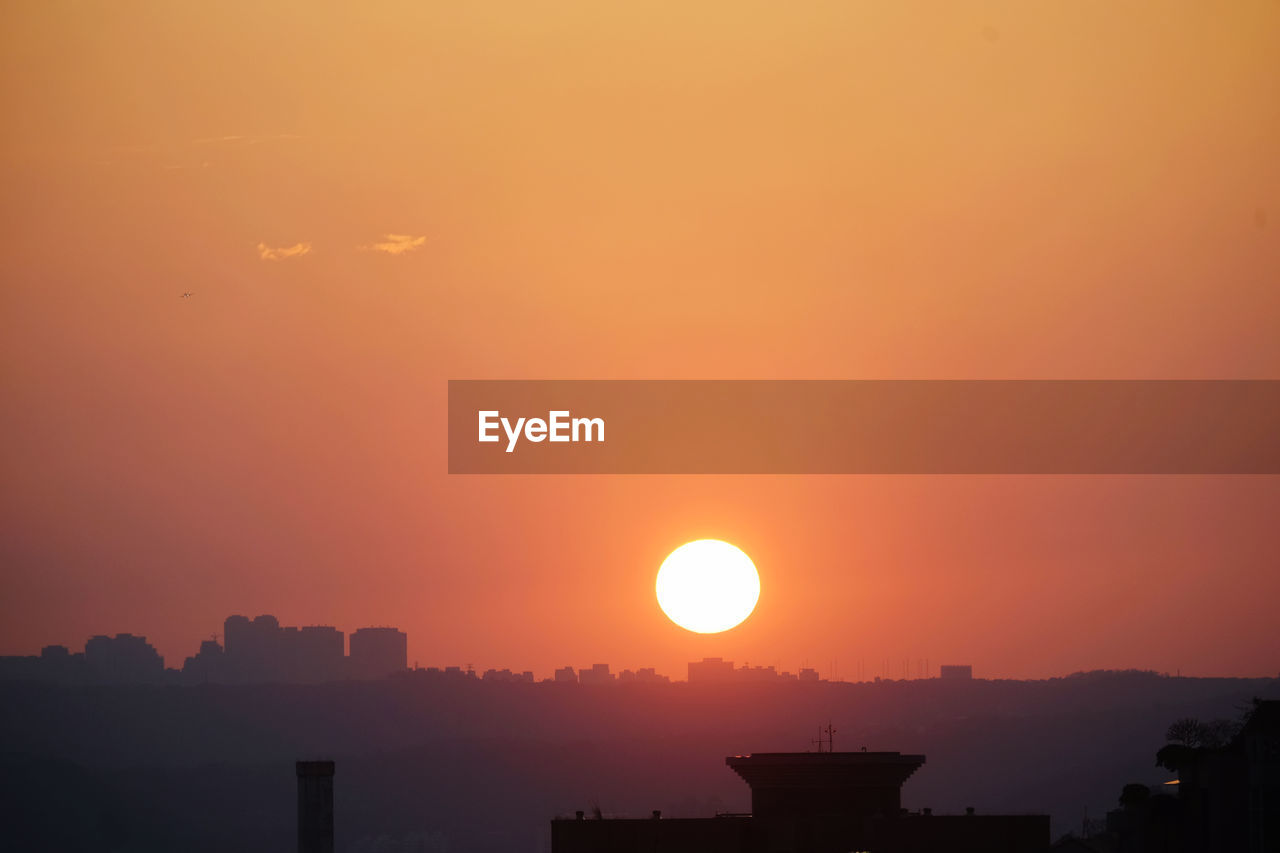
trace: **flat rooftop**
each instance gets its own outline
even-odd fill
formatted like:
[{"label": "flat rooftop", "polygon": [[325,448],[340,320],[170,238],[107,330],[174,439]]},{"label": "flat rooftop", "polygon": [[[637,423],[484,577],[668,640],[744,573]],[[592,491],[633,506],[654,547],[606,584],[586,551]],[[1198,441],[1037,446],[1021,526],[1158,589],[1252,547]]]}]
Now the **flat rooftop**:
[{"label": "flat rooftop", "polygon": [[899,788],[925,761],[925,755],[892,752],[781,752],[757,753],[726,757],[726,764],[741,776],[755,792],[768,789],[834,789]]},{"label": "flat rooftop", "polygon": [[883,751],[879,752],[857,751],[855,752],[760,752],[726,757],[726,762],[747,761],[757,764],[788,764],[798,762],[806,763],[874,765],[883,764],[902,764],[909,763],[924,764],[925,755]]}]

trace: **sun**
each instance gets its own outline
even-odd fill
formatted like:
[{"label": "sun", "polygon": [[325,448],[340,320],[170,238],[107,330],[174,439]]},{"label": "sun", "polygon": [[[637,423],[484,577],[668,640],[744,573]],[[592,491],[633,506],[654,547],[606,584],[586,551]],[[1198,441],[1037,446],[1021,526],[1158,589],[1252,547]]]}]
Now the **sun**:
[{"label": "sun", "polygon": [[658,603],[666,615],[676,624],[690,631],[705,634],[723,632],[740,624],[753,612],[760,595],[760,582],[758,573],[750,558],[740,549],[726,542],[712,539],[703,539],[684,544],[671,553],[662,564],[658,572],[655,586]]}]

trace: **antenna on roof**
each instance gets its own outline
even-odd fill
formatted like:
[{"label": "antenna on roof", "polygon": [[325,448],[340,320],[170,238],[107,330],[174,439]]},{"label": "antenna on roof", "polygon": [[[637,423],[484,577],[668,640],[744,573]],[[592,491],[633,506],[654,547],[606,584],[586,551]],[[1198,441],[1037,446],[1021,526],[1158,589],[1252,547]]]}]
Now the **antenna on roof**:
[{"label": "antenna on roof", "polygon": [[810,742],[817,745],[817,752],[821,753],[824,752],[824,743],[826,747],[825,751],[829,753],[834,751],[833,740],[833,736],[836,731],[829,720],[825,728],[820,726],[818,732],[818,738]]}]

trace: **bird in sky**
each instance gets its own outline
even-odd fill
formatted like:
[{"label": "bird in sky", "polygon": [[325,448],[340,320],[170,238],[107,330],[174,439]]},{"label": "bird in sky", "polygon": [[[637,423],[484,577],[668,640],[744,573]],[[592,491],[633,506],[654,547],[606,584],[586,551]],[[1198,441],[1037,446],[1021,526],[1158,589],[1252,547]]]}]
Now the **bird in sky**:
[{"label": "bird in sky", "polygon": [[185,299],[189,298],[189,297],[193,296],[193,292],[184,292],[181,296],[180,298]]}]

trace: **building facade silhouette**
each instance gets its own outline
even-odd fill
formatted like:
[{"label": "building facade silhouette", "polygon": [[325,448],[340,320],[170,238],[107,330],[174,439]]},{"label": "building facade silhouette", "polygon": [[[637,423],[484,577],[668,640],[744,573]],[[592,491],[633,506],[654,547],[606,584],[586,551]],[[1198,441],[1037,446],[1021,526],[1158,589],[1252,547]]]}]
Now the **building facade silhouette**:
[{"label": "building facade silhouette", "polygon": [[368,679],[382,678],[407,669],[407,634],[392,627],[369,627],[359,629],[353,633],[350,639],[350,669],[352,677]]},{"label": "building facade silhouette", "polygon": [[901,786],[925,761],[925,756],[886,752],[816,752],[808,753],[761,753],[727,757],[726,762],[751,788],[752,813],[689,819],[663,819],[656,810],[648,819],[587,818],[585,812],[552,821],[552,853],[646,853],[660,849],[666,853],[847,853],[852,850],[879,853],[1041,853],[1049,847],[1050,820],[1048,815],[976,815],[971,809],[965,815],[935,815],[928,809],[909,813],[901,807]]},{"label": "building facade silhouette", "polygon": [[335,763],[331,761],[296,761],[297,791],[297,853],[333,853],[335,846],[335,832],[334,787]]},{"label": "building facade silhouette", "polygon": [[688,664],[687,677],[690,684],[712,684],[789,681],[816,682],[820,680],[818,672],[811,668],[801,668],[797,675],[787,671],[780,672],[773,666],[752,666],[745,664],[740,667],[735,667],[734,662],[725,660],[719,657],[709,657]]}]

